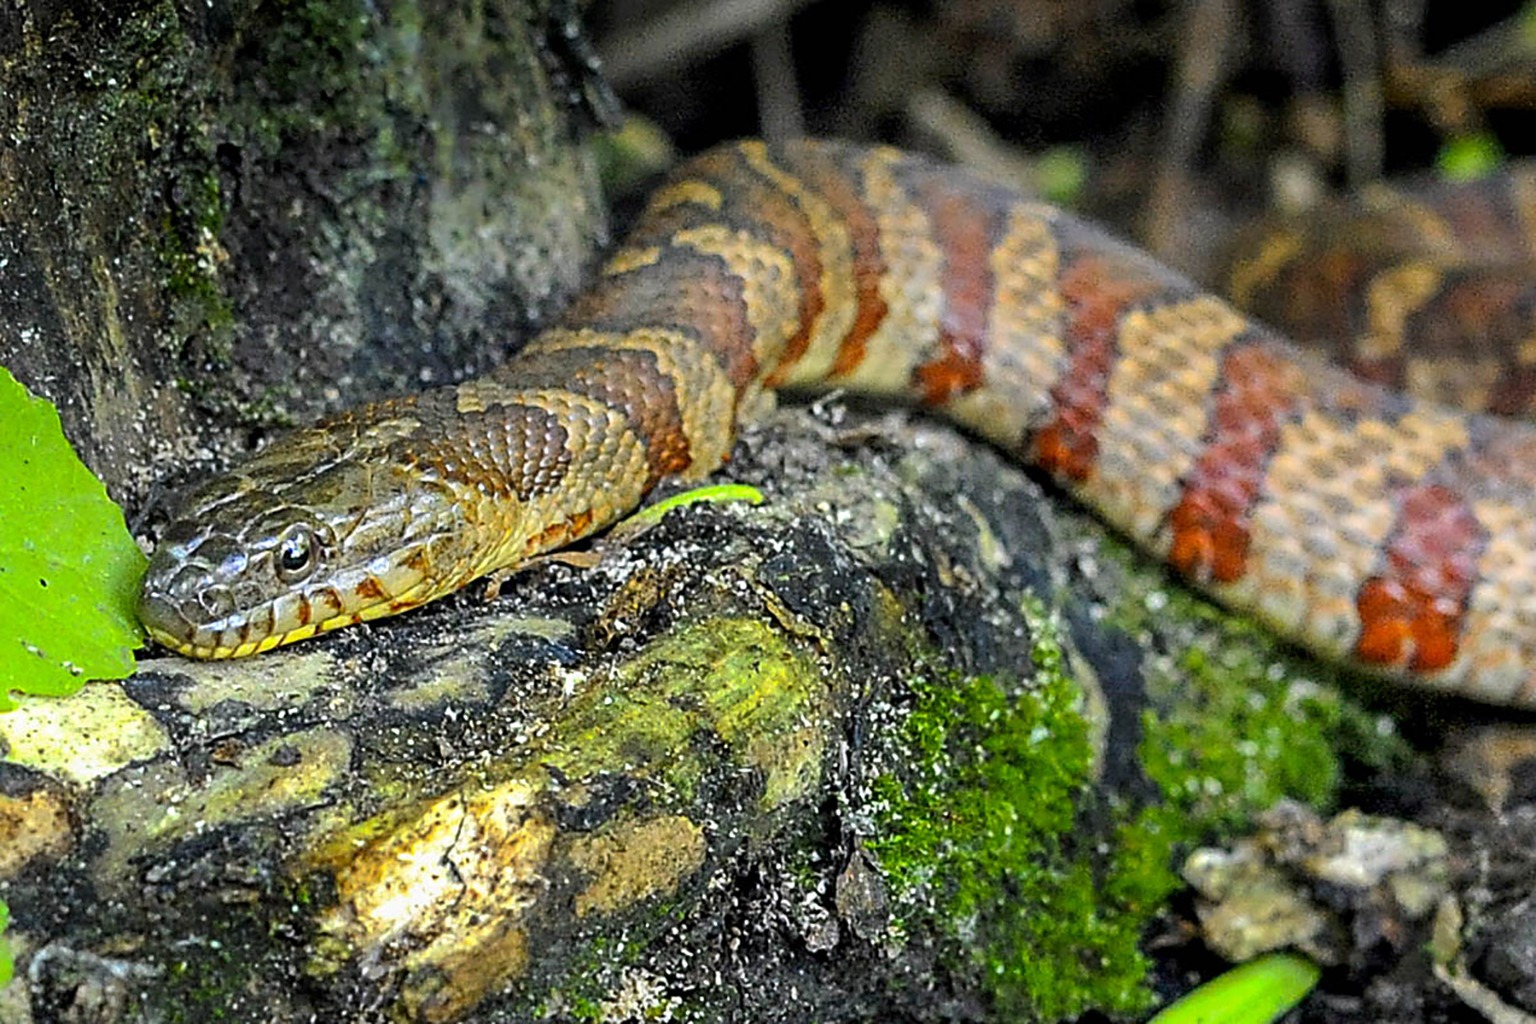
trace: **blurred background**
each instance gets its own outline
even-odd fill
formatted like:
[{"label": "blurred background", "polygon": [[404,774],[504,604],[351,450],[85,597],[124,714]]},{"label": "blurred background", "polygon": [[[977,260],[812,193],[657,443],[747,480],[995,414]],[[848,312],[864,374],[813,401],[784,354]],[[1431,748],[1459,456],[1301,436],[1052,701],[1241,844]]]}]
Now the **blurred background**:
[{"label": "blurred background", "polygon": [[1536,3],[1502,0],[1191,0],[1181,3],[1128,0],[599,0],[586,13],[610,80],[625,102],[684,153],[738,135],[831,135],[887,141],[938,153],[1109,221],[1165,258],[1200,276],[1207,239],[1260,209],[1303,210],[1334,190],[1419,171],[1457,179],[1487,173],[1536,149]]}]

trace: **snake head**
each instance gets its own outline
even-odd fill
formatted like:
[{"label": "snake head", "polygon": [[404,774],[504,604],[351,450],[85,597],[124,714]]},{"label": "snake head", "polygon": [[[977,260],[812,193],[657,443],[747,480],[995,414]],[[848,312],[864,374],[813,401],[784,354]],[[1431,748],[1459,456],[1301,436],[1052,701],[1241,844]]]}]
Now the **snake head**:
[{"label": "snake head", "polygon": [[274,443],[247,463],[203,486],[186,499],[151,558],[139,604],[140,619],[154,639],[186,656],[204,658],[240,657],[309,637],[322,631],[404,610],[443,593],[438,566],[462,566],[451,547],[463,533],[463,512],[445,489],[402,468],[397,460],[365,457],[388,442],[376,425],[366,435],[338,442],[335,428],[311,428]]}]

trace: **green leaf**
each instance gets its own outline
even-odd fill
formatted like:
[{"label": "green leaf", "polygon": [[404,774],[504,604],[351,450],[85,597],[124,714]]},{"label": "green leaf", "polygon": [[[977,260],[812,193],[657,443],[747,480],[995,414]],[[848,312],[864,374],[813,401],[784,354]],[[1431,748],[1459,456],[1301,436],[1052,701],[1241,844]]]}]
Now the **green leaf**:
[{"label": "green leaf", "polygon": [[146,560],[126,528],[121,510],[111,501],[100,481],[80,462],[63,434],[57,412],[48,402],[33,397],[5,368],[0,369],[0,499],[0,711],[13,708],[12,691],[63,696],[75,692],[86,679],[124,678],[133,672],[132,650],[143,644],[134,606]]},{"label": "green leaf", "polygon": [[9,942],[4,939],[3,934],[9,925],[9,912],[7,904],[0,899],[0,988],[5,987],[11,980],[14,968],[12,955]]},{"label": "green leaf", "polygon": [[1488,176],[1498,170],[1506,161],[1505,153],[1497,138],[1489,133],[1476,133],[1449,139],[1443,144],[1436,158],[1436,165],[1440,176],[1447,181],[1456,182],[1469,181]]},{"label": "green leaf", "polygon": [[1309,960],[1295,954],[1271,953],[1257,958],[1222,974],[1194,990],[1153,1017],[1147,1024],[1269,1024],[1297,1005],[1315,986],[1321,970]]},{"label": "green leaf", "polygon": [[1039,178],[1038,185],[1041,195],[1052,203],[1069,207],[1081,201],[1088,178],[1087,159],[1081,148],[1074,146],[1056,146],[1041,152],[1035,164]]}]

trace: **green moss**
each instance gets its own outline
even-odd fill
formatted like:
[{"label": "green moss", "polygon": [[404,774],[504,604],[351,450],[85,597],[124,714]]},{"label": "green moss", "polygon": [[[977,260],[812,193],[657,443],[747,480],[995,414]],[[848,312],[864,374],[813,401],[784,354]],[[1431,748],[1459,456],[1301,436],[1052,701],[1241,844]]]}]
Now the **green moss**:
[{"label": "green moss", "polygon": [[[1286,796],[1325,808],[1335,799],[1341,776],[1338,750],[1348,748],[1364,762],[1382,766],[1403,755],[1401,743],[1378,728],[1379,719],[1338,694],[1332,672],[1290,652],[1259,626],[1167,585],[1162,575],[1124,547],[1108,542],[1100,550],[1123,569],[1125,600],[1108,621],[1135,636],[1157,635],[1142,671],[1148,691],[1138,754],[1144,772],[1159,794],[1143,803],[1101,798],[1090,787],[1092,751],[1078,688],[1065,672],[1058,630],[1038,606],[1025,607],[1035,638],[1035,679],[1027,688],[988,678],[950,678],[941,673],[913,683],[915,702],[896,742],[912,766],[879,778],[875,788],[884,809],[871,845],[895,893],[901,931],[938,933],[950,967],[986,991],[1004,1018],[1054,1020],[1094,1009],[1131,1013],[1148,1003],[1139,938],[1180,883],[1173,864],[1191,845],[1247,828],[1258,813]],[[1091,835],[1109,838],[1101,857],[1074,844],[1073,834],[1092,811]]]},{"label": "green moss", "polygon": [[1286,796],[1326,809],[1334,800],[1340,776],[1332,728],[1339,714],[1337,693],[1308,686],[1295,689],[1284,671],[1274,673],[1254,651],[1229,650],[1230,657],[1213,657],[1193,648],[1178,655],[1170,669],[1154,670],[1148,684],[1165,688],[1192,687],[1194,699],[1175,701],[1161,715],[1148,711],[1143,716],[1143,739],[1139,752],[1143,768],[1161,790],[1165,799],[1199,830],[1229,831],[1246,827],[1254,815]]},{"label": "green moss", "polygon": [[[227,257],[219,241],[225,219],[224,202],[218,176],[211,170],[202,171],[189,169],[181,173],[180,204],[167,209],[162,222],[160,256],[167,269],[166,286],[180,307],[177,319],[184,329],[202,326],[222,332],[234,325],[234,310],[220,283],[220,267]],[[222,352],[222,346],[209,346],[209,352]]]},{"label": "green moss", "polygon": [[1160,911],[1168,897],[1183,884],[1174,869],[1176,851],[1191,840],[1178,813],[1165,805],[1147,805],[1135,809],[1119,808],[1111,842],[1110,864],[1103,881],[1103,892],[1107,903],[1144,924]]},{"label": "green moss", "polygon": [[250,134],[243,140],[268,157],[277,155],[288,141],[303,135],[332,129],[336,113],[347,110],[356,90],[359,59],[368,28],[368,17],[360,0],[287,0],[276,5],[281,15],[275,19],[264,44],[259,95],[250,96],[249,117],[243,121]]},{"label": "green moss", "polygon": [[1058,1019],[1094,1008],[1130,1013],[1147,1005],[1144,958],[1136,946],[1147,918],[1107,902],[1089,856],[1073,847],[1072,836],[1089,789],[1092,751],[1078,686],[1067,674],[1055,625],[1037,605],[1027,610],[1035,636],[1036,679],[1030,687],[1011,686],[990,677],[919,679],[912,684],[916,703],[902,728],[899,743],[914,770],[880,777],[874,787],[883,807],[880,830],[870,844],[893,888],[900,930],[934,929],[943,938],[950,966],[985,989],[1004,1018]]},{"label": "green moss", "polygon": [[590,1022],[597,1024],[605,1019],[605,1015],[601,1002],[595,999],[584,996],[577,996],[572,998],[569,1007],[569,1016],[575,1020]]},{"label": "green moss", "polygon": [[161,983],[154,987],[149,1015],[173,1024],[198,1024],[232,1019],[249,1020],[263,982],[281,970],[281,942],[273,943],[272,936],[282,933],[282,925],[272,918],[257,919],[251,912],[221,916],[209,915],[198,942],[178,947],[182,958],[165,966]]},{"label": "green moss", "polygon": [[225,257],[218,240],[225,213],[213,152],[208,112],[215,107],[205,69],[187,66],[204,47],[189,41],[184,21],[174,0],[162,0],[124,17],[120,30],[84,62],[78,73],[98,91],[79,93],[80,111],[58,123],[56,163],[71,168],[70,188],[81,192],[81,207],[129,221],[144,214],[161,219],[153,253],[164,267],[173,333],[182,337],[205,326],[221,330],[233,324],[233,310],[218,282],[218,267]]},{"label": "green moss", "polygon": [[274,158],[299,139],[329,138],[369,153],[370,158],[357,164],[365,178],[351,181],[344,170],[339,187],[356,202],[368,194],[369,177],[377,177],[384,166],[386,178],[409,175],[407,151],[398,136],[395,117],[405,111],[424,112],[426,89],[416,76],[422,16],[414,3],[392,4],[387,18],[382,17],[364,0],[282,0],[253,67],[259,69],[259,84],[240,95],[231,125],[258,154]]},{"label": "green moss", "polygon": [[1401,760],[1407,751],[1394,734],[1379,728],[1380,719],[1347,697],[1339,688],[1340,672],[1292,651],[1254,620],[1232,614],[1144,569],[1145,561],[1114,545],[1103,545],[1104,554],[1122,559],[1128,571],[1150,581],[1146,587],[1126,587],[1124,600],[1110,612],[1109,623],[1137,636],[1155,628],[1162,643],[1172,647],[1165,656],[1146,659],[1143,669],[1150,709],[1143,714],[1139,757],[1146,775],[1158,785],[1169,812],[1163,823],[1176,844],[1249,829],[1255,815],[1285,797],[1325,810],[1335,801],[1342,774],[1338,751],[1348,749],[1364,763],[1381,768]]},{"label": "green moss", "polygon": [[1381,719],[1347,697],[1339,687],[1341,673],[1291,650],[1255,621],[1230,613],[1169,581],[1144,559],[1117,542],[1101,543],[1100,554],[1117,562],[1133,583],[1118,589],[1124,596],[1106,622],[1140,638],[1155,632],[1164,654],[1146,659],[1142,667],[1149,708],[1142,714],[1138,760],[1160,796],[1145,805],[1120,807],[1103,892],[1106,901],[1130,914],[1151,916],[1181,884],[1172,867],[1191,846],[1250,830],[1258,814],[1286,797],[1326,810],[1336,800],[1342,775],[1339,751],[1347,750],[1361,763],[1381,770],[1406,758],[1407,748],[1393,731],[1380,729]]}]

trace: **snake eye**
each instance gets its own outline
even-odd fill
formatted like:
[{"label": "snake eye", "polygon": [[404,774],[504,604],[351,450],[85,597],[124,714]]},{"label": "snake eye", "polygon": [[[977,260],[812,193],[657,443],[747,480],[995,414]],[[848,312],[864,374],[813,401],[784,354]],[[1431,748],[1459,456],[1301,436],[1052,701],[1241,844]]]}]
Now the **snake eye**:
[{"label": "snake eye", "polygon": [[278,573],[284,580],[291,581],[306,575],[311,566],[313,555],[313,538],[309,527],[298,524],[289,528],[279,541],[276,558]]}]

